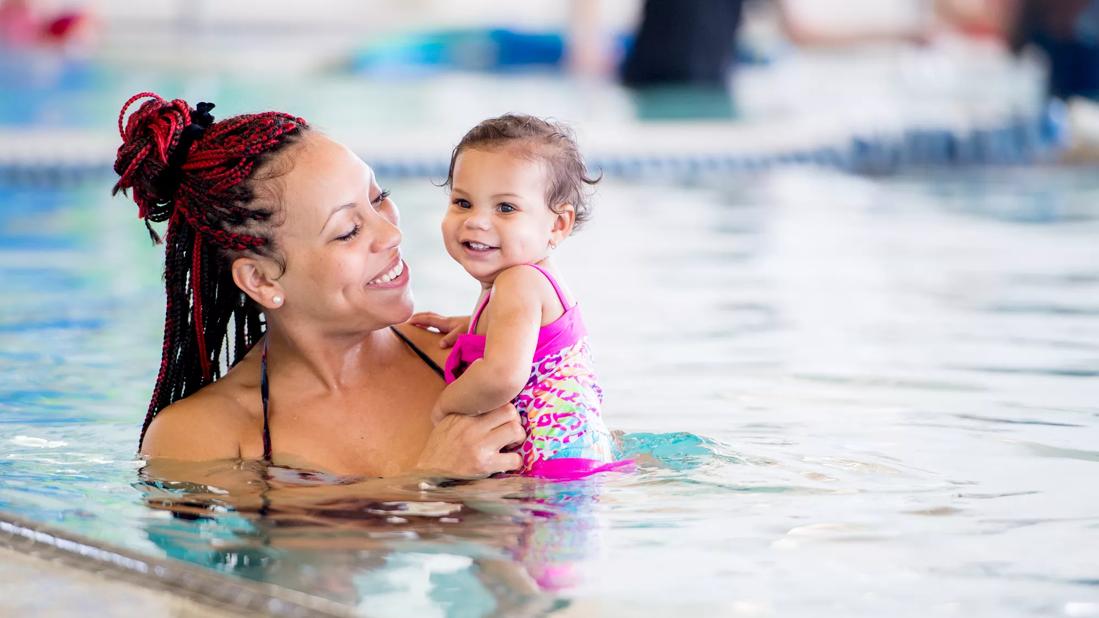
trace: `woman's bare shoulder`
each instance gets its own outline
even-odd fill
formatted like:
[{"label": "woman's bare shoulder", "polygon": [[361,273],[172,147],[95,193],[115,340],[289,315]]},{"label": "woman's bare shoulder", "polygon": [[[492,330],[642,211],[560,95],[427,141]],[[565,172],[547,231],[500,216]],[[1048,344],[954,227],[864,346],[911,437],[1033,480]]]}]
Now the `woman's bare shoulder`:
[{"label": "woman's bare shoulder", "polygon": [[258,401],[259,385],[243,384],[239,373],[230,372],[224,378],[161,410],[152,421],[143,441],[141,454],[150,457],[197,461],[240,457],[242,438],[258,431],[256,425],[260,417],[243,395],[251,391],[252,397]]}]

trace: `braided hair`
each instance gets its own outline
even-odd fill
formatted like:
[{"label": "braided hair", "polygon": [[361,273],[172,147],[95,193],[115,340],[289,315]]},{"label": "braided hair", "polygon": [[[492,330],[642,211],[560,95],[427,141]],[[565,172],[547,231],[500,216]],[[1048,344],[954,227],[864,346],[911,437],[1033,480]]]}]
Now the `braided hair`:
[{"label": "braided hair", "polygon": [[[265,328],[259,308],[235,285],[231,270],[232,260],[243,255],[259,255],[281,260],[274,243],[274,205],[256,199],[256,181],[264,180],[258,172],[280,151],[298,140],[309,127],[303,119],[279,112],[239,115],[216,123],[208,113],[213,104],[201,104],[194,110],[182,99],[167,101],[154,93],[144,92],[131,97],[122,108],[118,121],[122,142],[113,168],[120,176],[112,192],[129,194],[155,243],[164,242],[166,307],[161,363],[139,440],[139,450],[152,419],[165,407],[219,378],[222,372],[221,356],[225,353],[226,369],[236,364],[262,335]],[[168,228],[162,240],[150,223],[166,221]],[[123,123],[128,108],[141,99],[146,99]]]}]

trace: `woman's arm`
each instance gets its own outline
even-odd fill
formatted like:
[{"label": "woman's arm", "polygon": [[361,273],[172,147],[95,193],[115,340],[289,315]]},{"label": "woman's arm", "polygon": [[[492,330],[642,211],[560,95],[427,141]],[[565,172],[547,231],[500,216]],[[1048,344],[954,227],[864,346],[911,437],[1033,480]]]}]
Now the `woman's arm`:
[{"label": "woman's arm", "polygon": [[459,378],[444,389],[432,414],[432,420],[437,422],[448,414],[461,414],[476,415],[498,407],[508,402],[518,394],[529,378],[542,318],[542,286],[547,284],[544,276],[533,268],[513,267],[498,275],[494,284],[493,294],[485,313],[489,321],[484,357],[467,368]]}]

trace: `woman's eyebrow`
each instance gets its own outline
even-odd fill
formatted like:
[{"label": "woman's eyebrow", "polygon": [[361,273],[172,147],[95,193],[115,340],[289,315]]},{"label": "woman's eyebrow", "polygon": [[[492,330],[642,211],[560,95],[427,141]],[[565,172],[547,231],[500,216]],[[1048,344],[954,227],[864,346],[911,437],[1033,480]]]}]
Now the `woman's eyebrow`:
[{"label": "woman's eyebrow", "polygon": [[[350,202],[335,207],[331,210],[320,231],[322,235],[331,219],[340,211],[348,208],[352,208],[356,206],[356,202]],[[372,189],[376,182],[376,174],[370,169],[370,179],[367,185],[368,191]]]},{"label": "woman's eyebrow", "polygon": [[329,215],[322,226],[320,233],[322,234],[327,227],[329,222],[335,215],[337,213],[345,209],[355,207],[356,204],[353,202],[340,205],[332,209]]}]

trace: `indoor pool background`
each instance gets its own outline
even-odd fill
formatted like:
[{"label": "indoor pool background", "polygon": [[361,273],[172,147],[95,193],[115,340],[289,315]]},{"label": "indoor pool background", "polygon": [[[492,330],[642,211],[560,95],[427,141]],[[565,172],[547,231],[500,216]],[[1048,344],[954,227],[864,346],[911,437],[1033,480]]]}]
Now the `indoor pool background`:
[{"label": "indoor pool background", "polygon": [[[867,178],[807,167],[682,184],[605,182],[597,189],[594,221],[560,251],[563,271],[585,308],[608,396],[606,414],[626,453],[642,461],[638,472],[561,485],[507,479],[440,487],[397,482],[339,486],[281,471],[264,491],[270,514],[259,518],[250,466],[211,465],[211,487],[141,483],[135,441],[158,359],[162,315],[161,262],[129,202],[108,197],[109,178],[63,189],[0,187],[0,510],[148,554],[182,559],[234,576],[278,584],[351,605],[370,615],[474,616],[506,611],[629,614],[1043,615],[1099,616],[1099,406],[1099,177],[1090,169],[999,168]],[[419,308],[466,312],[475,291],[439,246],[437,225],[445,197],[425,179],[386,183],[402,210],[406,251]],[[191,516],[172,517],[166,503]]]}]

